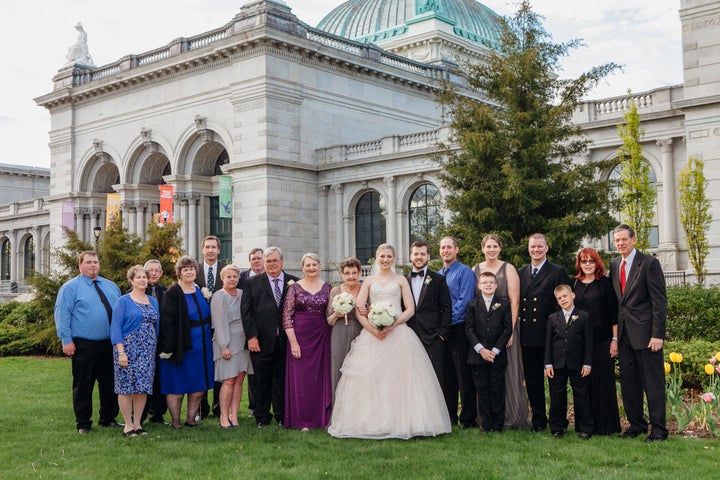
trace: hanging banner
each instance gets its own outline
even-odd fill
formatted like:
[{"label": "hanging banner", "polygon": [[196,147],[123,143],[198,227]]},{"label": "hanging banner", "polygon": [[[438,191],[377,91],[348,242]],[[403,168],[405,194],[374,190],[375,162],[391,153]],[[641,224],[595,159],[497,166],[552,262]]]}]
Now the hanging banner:
[{"label": "hanging banner", "polygon": [[218,179],[219,207],[219,218],[232,218],[232,176],[219,176]]},{"label": "hanging banner", "polygon": [[174,187],[171,185],[160,185],[160,211],[158,225],[170,223],[174,222],[173,205],[173,201]]},{"label": "hanging banner", "polygon": [[67,200],[62,202],[62,235],[64,238],[67,237],[67,231],[76,231],[75,202]]},{"label": "hanging banner", "polygon": [[120,207],[120,193],[107,193],[106,208],[106,222],[105,226],[106,230],[107,230],[113,221],[119,217]]}]

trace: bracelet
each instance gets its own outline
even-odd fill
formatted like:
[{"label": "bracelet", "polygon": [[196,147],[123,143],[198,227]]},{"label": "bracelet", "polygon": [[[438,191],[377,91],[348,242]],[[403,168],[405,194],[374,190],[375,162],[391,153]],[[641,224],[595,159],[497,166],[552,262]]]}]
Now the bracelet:
[{"label": "bracelet", "polygon": [[125,354],[127,353],[123,350],[124,351],[120,351],[116,352],[119,354],[117,355]]},{"label": "bracelet", "polygon": [[619,339],[616,337],[612,337],[611,341],[612,339],[612,341],[616,341]]}]

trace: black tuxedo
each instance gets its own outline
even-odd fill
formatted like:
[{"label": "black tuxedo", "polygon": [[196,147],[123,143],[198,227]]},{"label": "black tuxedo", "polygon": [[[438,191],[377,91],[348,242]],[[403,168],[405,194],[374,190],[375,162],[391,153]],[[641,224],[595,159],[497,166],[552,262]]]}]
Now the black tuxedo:
[{"label": "black tuxedo", "polygon": [[567,323],[562,310],[553,313],[548,317],[545,354],[545,364],[553,367],[554,377],[549,379],[550,400],[549,425],[552,432],[564,431],[568,427],[567,412],[567,383],[569,379],[572,388],[575,418],[575,428],[577,432],[592,433],[594,424],[590,394],[590,377],[581,377],[582,366],[592,366],[593,344],[593,332],[592,323],[588,313],[574,308]]},{"label": "black tuxedo", "polygon": [[634,433],[647,432],[647,423],[643,411],[643,388],[647,397],[651,428],[651,434],[667,438],[666,417],[666,399],[663,349],[653,353],[648,346],[651,338],[664,339],[667,310],[667,301],[664,276],[658,260],[650,255],[636,252],[628,274],[624,294],[621,290],[619,277],[622,258],[616,258],[611,261],[610,274],[613,286],[618,302],[618,341],[622,396],[626,414],[630,425],[629,429]]},{"label": "black tuxedo", "polygon": [[548,315],[559,308],[554,295],[554,288],[561,284],[571,285],[566,271],[558,265],[546,261],[535,277],[532,278],[533,264],[525,265],[518,270],[520,281],[520,303],[519,307],[520,339],[524,372],[528,397],[532,412],[532,425],[534,429],[544,429],[547,423],[544,383],[544,371],[545,343]]},{"label": "black tuxedo", "polygon": [[244,290],[244,282],[246,282],[250,277],[251,279],[250,274],[252,272],[251,268],[246,270],[242,271],[239,276],[238,287],[239,289]]},{"label": "black tuxedo", "polygon": [[282,308],[290,281],[298,281],[297,277],[284,273],[280,306],[276,305],[274,295],[266,272],[248,279],[245,283],[241,303],[242,320],[247,340],[257,338],[259,342],[260,352],[250,352],[254,370],[253,390],[255,405],[255,420],[260,425],[268,425],[271,419],[270,409],[271,403],[276,421],[282,424],[284,416],[285,361],[287,338],[282,326]]},{"label": "black tuxedo", "polygon": [[[214,269],[214,277],[215,283],[213,291],[217,291],[223,288],[223,282],[219,274],[226,265],[226,264],[218,261]],[[204,266],[204,262],[200,262],[199,266],[199,270],[196,277],[196,284],[202,288],[207,286],[206,282]]]},{"label": "black tuxedo", "polygon": [[[440,385],[444,385],[444,375],[445,342],[449,335],[452,313],[452,304],[445,277],[426,268],[422,283],[422,287],[416,304],[414,316],[406,323],[417,335],[423,344],[432,364]],[[407,279],[412,289],[412,274],[406,274]]]},{"label": "black tuxedo", "polygon": [[[506,349],[506,345],[512,333],[512,320],[511,309],[509,301],[500,297],[493,297],[489,312],[482,296],[478,296],[473,300],[469,302],[466,311],[465,330],[470,346],[467,362],[469,363],[479,402],[479,412],[482,419],[483,430],[489,431],[494,430],[500,431],[504,428],[505,408],[505,371],[508,363]],[[486,362],[474,348],[478,343],[482,344],[483,348],[491,350],[495,349],[499,351],[493,362]]]}]

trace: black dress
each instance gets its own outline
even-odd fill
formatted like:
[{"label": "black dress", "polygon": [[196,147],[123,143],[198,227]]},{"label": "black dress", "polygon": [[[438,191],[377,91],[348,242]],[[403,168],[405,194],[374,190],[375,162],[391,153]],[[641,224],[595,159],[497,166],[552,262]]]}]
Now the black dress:
[{"label": "black dress", "polygon": [[592,368],[590,377],[591,383],[591,394],[594,425],[594,434],[605,435],[621,432],[620,425],[615,376],[615,359],[610,356],[609,352],[612,335],[612,328],[617,322],[617,302],[613,290],[611,280],[605,276],[588,283],[576,280],[573,288],[575,295],[575,306],[589,313],[593,326],[593,335],[594,343]]}]

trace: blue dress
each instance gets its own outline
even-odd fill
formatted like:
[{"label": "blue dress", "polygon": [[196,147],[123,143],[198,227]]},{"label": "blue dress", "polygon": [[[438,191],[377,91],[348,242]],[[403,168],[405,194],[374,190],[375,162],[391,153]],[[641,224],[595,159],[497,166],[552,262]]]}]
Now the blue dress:
[{"label": "blue dress", "polygon": [[[192,347],[184,352],[184,357],[177,365],[170,360],[160,360],[160,382],[162,394],[186,394],[204,391],[213,387],[214,381],[214,369],[210,313],[210,306],[201,293],[198,287],[194,294],[184,293],[190,324],[190,331]],[[200,321],[204,318],[208,321]]]},{"label": "blue dress", "polygon": [[159,317],[157,309],[151,304],[144,304],[133,302],[141,311],[142,321],[139,329],[122,338],[128,360],[128,366],[124,368],[119,365],[117,350],[114,354],[115,394],[152,394],[155,365],[156,345],[157,341],[156,334],[156,325]]}]

